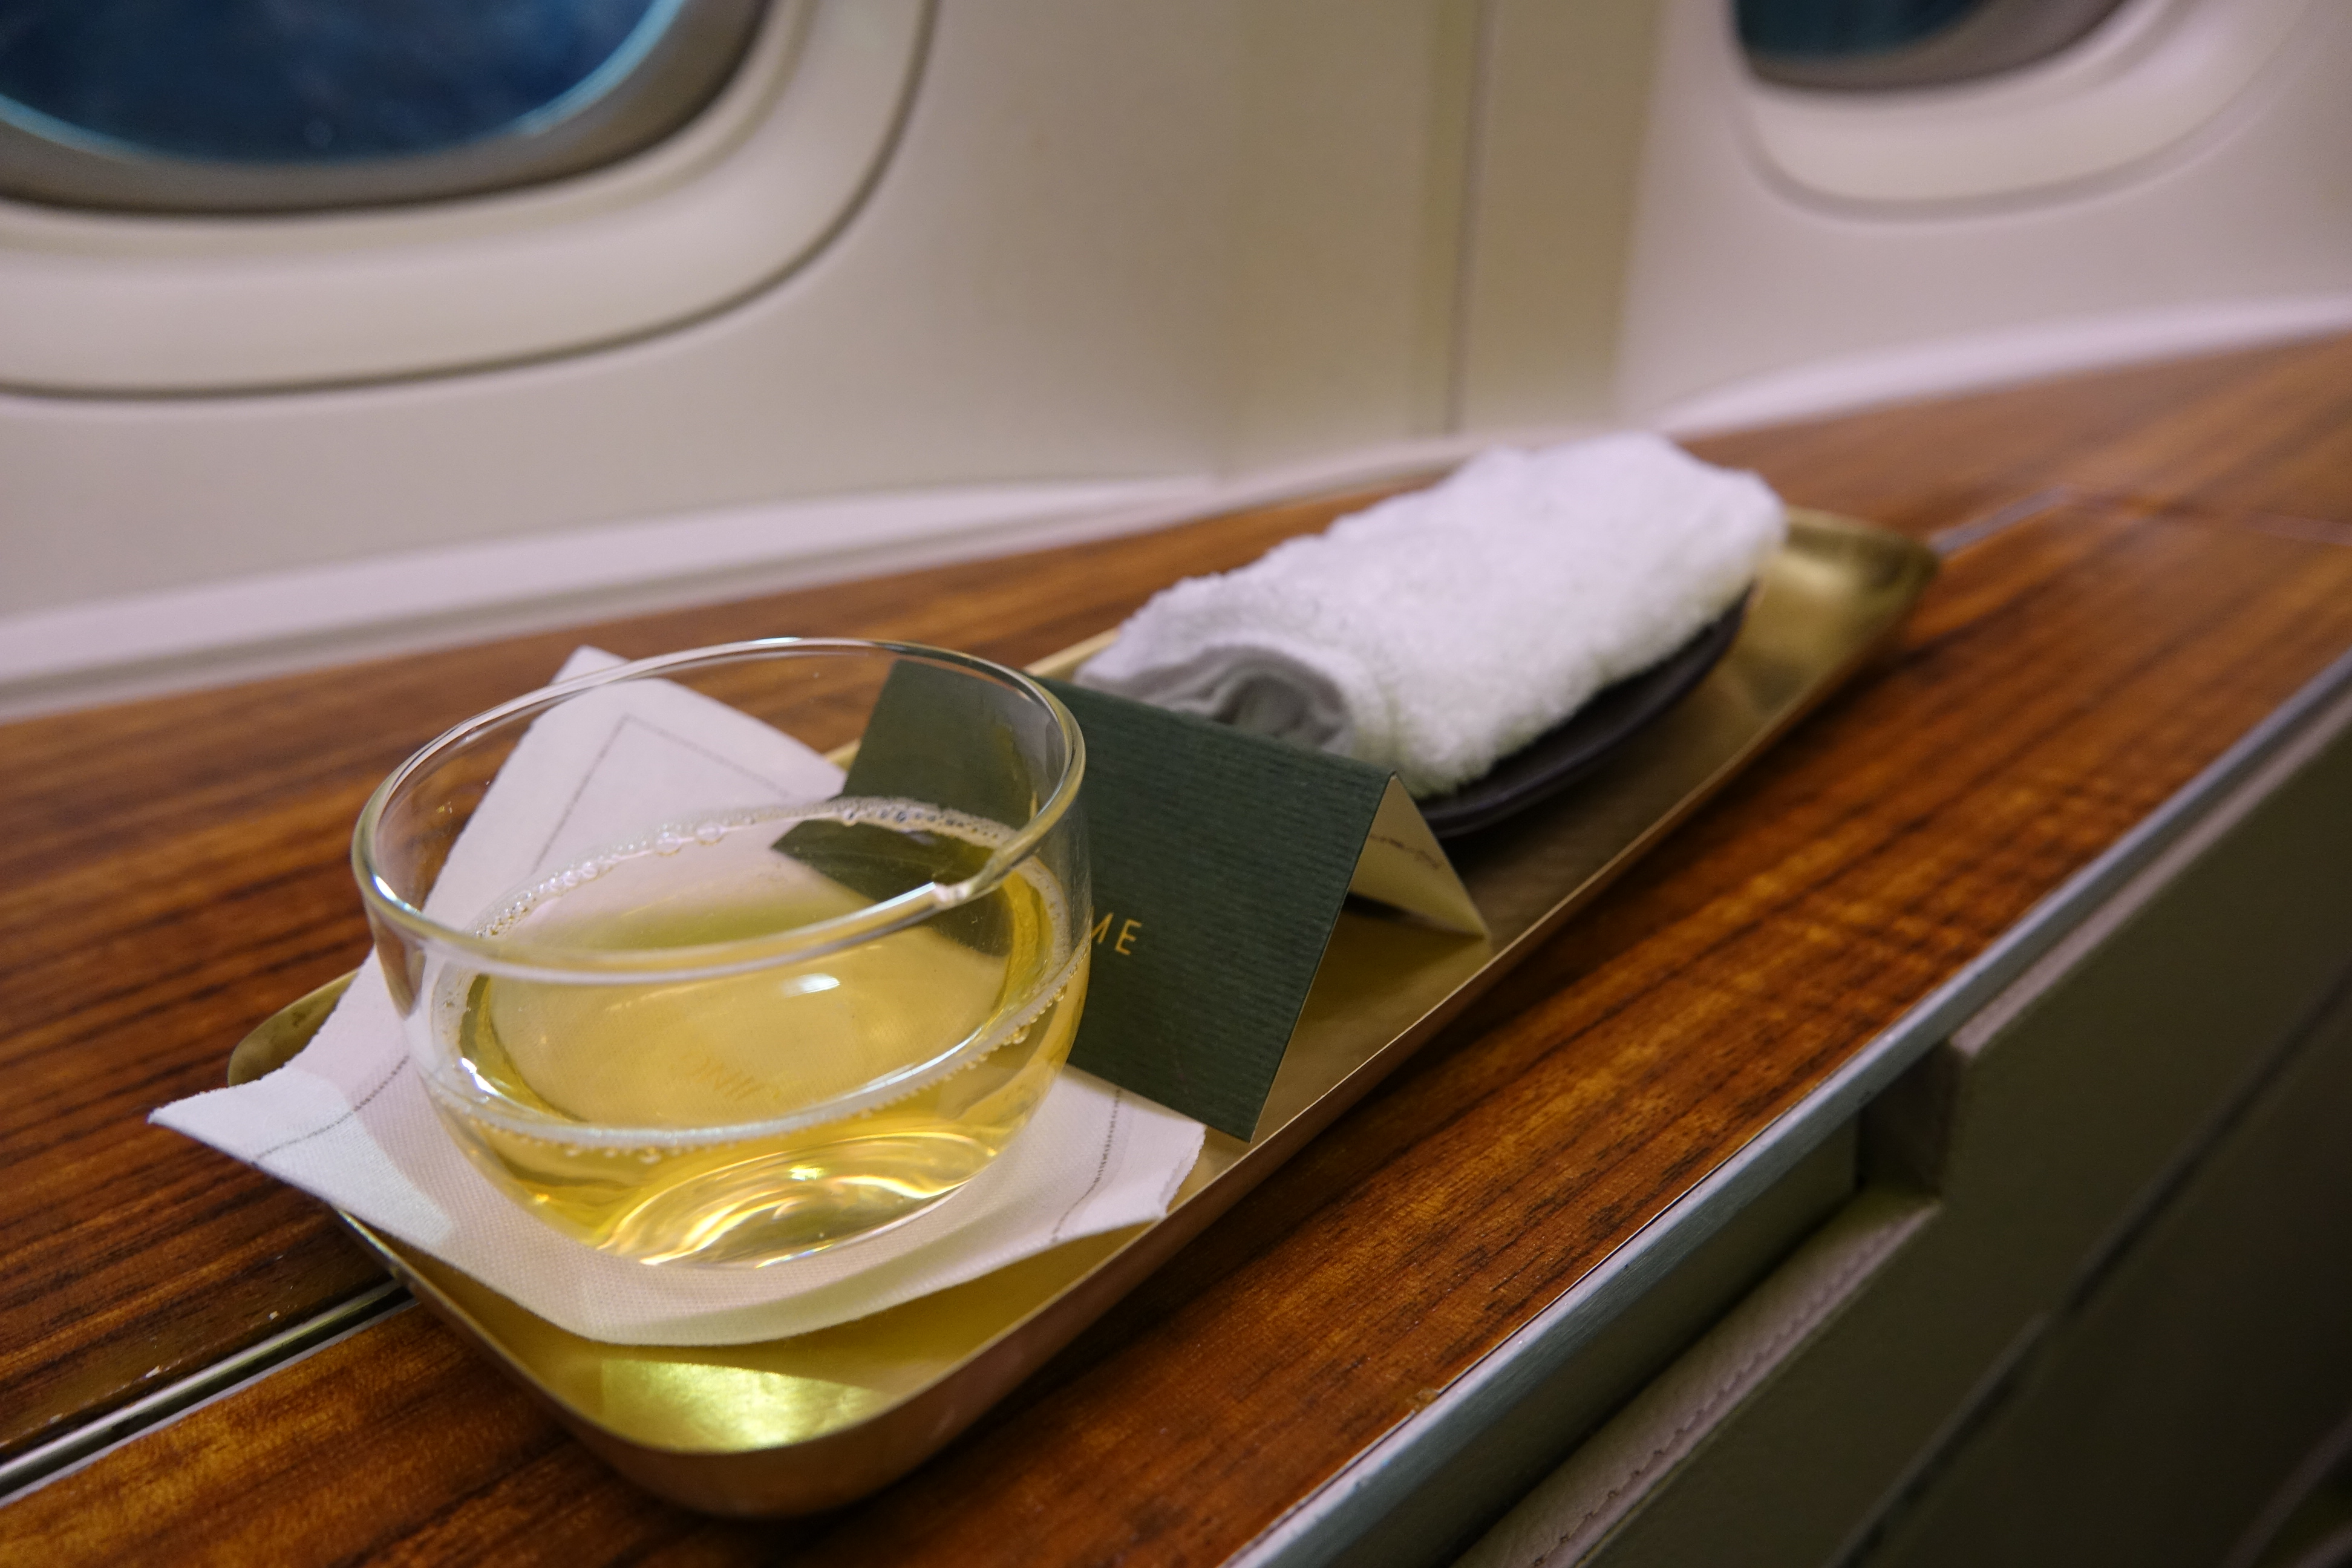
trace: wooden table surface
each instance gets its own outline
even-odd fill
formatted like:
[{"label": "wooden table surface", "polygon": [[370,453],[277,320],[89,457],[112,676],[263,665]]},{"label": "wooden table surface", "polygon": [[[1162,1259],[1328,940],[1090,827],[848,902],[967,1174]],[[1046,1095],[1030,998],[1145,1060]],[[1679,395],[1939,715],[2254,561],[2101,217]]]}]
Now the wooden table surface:
[{"label": "wooden table surface", "polygon": [[[1206,1563],[1234,1553],[1566,1290],[2352,645],[2352,339],[2116,373],[1697,443],[1703,457],[1759,469],[1791,500],[1961,542],[1895,649],[1401,1071],[940,1457],[868,1502],[823,1521],[753,1526],[697,1519],[622,1483],[423,1312],[389,1317],[0,1508],[0,1553],[41,1560],[737,1562]],[[344,859],[350,823],[377,779],[444,725],[541,681],[579,640],[627,655],[781,632],[908,637],[1024,662],[1102,628],[1176,576],[1237,564],[1361,499],[1276,506],[1130,538],[26,721],[0,729],[0,1007],[11,1096],[0,1110],[0,1458],[28,1448],[374,1286],[375,1270],[312,1201],[142,1120],[160,1102],[218,1085],[228,1047],[258,1017],[362,959],[367,940]]]}]

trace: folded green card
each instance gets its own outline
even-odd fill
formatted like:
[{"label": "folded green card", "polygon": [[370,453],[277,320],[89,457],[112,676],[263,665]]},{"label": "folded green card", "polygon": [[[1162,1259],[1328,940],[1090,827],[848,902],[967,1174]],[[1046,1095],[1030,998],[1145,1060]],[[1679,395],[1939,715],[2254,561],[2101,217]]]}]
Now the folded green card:
[{"label": "folded green card", "polygon": [[[1252,1135],[1343,904],[1351,892],[1470,935],[1485,934],[1479,915],[1403,788],[1385,770],[1061,682],[1045,682],[1076,715],[1088,750],[1081,795],[1091,844],[1094,952],[1088,994],[1071,1063],[1245,1141]],[[969,703],[939,700],[929,666],[901,663],[880,697],[844,787],[845,794],[917,798],[1018,825],[1032,803],[988,800],[972,781],[1006,776],[1007,769],[970,769],[961,762],[1019,742],[1011,727]]]},{"label": "folded green card", "polygon": [[1072,1063],[1244,1140],[1250,1137],[1349,889],[1472,932],[1484,933],[1475,909],[1400,784],[1384,770],[1087,689],[1046,682],[1077,716],[1087,742],[1087,803],[1093,858],[1096,962]]}]

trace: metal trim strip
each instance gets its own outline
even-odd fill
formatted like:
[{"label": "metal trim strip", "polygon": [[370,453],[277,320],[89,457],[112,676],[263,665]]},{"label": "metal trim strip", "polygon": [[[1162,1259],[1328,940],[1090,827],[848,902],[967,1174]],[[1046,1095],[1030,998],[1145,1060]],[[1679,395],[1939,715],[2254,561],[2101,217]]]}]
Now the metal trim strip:
[{"label": "metal trim strip", "polygon": [[373,1322],[415,1305],[415,1299],[397,1282],[387,1279],[299,1323],[0,1463],[0,1505],[82,1468],[121,1444],[142,1436],[355,1332]]}]

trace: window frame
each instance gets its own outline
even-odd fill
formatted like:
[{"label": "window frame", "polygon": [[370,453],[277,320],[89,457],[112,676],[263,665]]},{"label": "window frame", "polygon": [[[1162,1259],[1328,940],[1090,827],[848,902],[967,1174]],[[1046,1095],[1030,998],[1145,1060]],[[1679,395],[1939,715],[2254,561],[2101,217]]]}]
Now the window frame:
[{"label": "window frame", "polygon": [[358,384],[523,363],[634,340],[704,317],[764,290],[821,250],[856,210],[894,147],[919,77],[937,0],[772,0],[735,70],[701,114],[645,150],[603,167],[514,190],[401,205],[298,214],[221,215],[97,212],[0,198],[0,390],[85,395],[261,392]]},{"label": "window frame", "polygon": [[1761,80],[1747,70],[1728,0],[1719,0],[1723,34],[1742,81],[1746,136],[1760,166],[1790,195],[1841,208],[1915,208],[2043,199],[2145,166],[2218,118],[2288,50],[2290,39],[2320,13],[2319,0],[2127,0],[2069,49],[2000,76],[1944,86],[1855,92],[1792,88]]},{"label": "window frame", "polygon": [[1783,87],[1821,91],[1860,92],[1946,86],[2006,75],[2066,51],[2092,33],[2131,0],[1986,0],[1948,25],[1915,41],[1885,50],[1816,56],[1744,48],[1749,71],[1759,79]]},{"label": "window frame", "polygon": [[[0,198],[92,211],[208,214],[323,211],[440,200],[546,183],[619,161],[664,139],[709,107],[744,60],[768,0],[657,0],[613,58],[571,91],[502,132],[460,144],[411,155],[277,163],[206,160],[150,152],[78,127],[12,100],[0,100]],[[651,26],[652,37],[636,47],[639,31]]]}]

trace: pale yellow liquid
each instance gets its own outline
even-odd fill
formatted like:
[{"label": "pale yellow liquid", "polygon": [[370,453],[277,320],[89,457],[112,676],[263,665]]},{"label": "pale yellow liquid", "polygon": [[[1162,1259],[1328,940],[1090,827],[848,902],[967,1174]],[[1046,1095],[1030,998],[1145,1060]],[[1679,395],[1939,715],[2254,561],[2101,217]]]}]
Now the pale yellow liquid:
[{"label": "pale yellow liquid", "polygon": [[[954,1191],[994,1158],[1026,1121],[1066,1056],[1084,998],[1087,947],[1075,943],[1064,892],[1033,860],[971,906],[824,957],[716,978],[622,985],[569,984],[455,972],[436,986],[437,1017],[458,1081],[436,1084],[435,1101],[477,1163],[551,1224],[604,1250],[643,1260],[754,1264],[796,1256],[902,1220]],[[856,910],[896,890],[970,875],[1003,835],[994,826],[898,805],[880,813],[848,803],[859,824],[852,838],[785,853],[772,846],[807,813],[748,819],[597,861],[519,897],[491,929],[505,936],[572,947],[647,950],[743,941]]]}]

